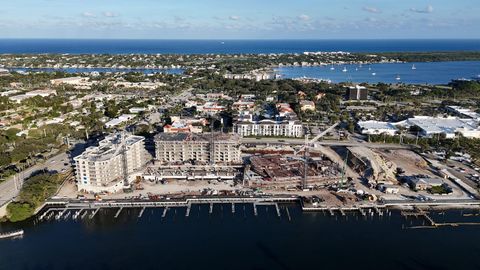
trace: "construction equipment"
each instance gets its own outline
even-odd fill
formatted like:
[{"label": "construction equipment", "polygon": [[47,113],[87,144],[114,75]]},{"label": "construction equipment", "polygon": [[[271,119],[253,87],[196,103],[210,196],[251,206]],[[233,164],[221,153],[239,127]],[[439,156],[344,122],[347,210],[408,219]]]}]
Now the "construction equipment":
[{"label": "construction equipment", "polygon": [[341,178],[339,185],[339,186],[341,190],[344,186],[345,181],[346,171],[347,166],[348,158],[349,151],[346,151],[346,156],[344,160],[342,171]]},{"label": "construction equipment", "polygon": [[338,122],[331,126],[327,129],[319,134],[311,140],[307,142],[306,142],[304,146],[298,150],[294,152],[295,155],[299,155],[297,154],[301,152],[309,145],[311,145],[330,132],[337,127],[340,123],[341,122]]}]

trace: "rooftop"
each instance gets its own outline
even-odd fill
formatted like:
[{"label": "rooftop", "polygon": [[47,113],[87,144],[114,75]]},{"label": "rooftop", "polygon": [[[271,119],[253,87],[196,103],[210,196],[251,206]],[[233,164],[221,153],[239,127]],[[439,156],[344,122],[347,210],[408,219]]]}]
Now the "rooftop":
[{"label": "rooftop", "polygon": [[[212,133],[195,134],[193,133],[160,133],[155,136],[155,141],[190,141],[209,142],[212,138]],[[214,133],[213,136],[214,141],[218,142],[219,141],[224,141],[239,142],[239,136],[235,134],[218,133]]]},{"label": "rooftop", "polygon": [[[122,146],[122,133],[116,133],[108,136],[104,139],[100,141],[98,146],[89,147],[81,154],[74,159],[84,159],[90,161],[104,161],[110,159],[115,156],[119,154]],[[124,138],[124,142],[128,148],[133,145],[139,142],[144,140],[144,137],[131,135],[127,134]]]}]

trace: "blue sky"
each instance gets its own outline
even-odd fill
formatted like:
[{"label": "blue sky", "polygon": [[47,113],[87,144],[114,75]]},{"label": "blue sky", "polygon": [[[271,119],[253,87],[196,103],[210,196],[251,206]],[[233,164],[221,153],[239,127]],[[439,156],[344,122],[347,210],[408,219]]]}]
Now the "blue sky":
[{"label": "blue sky", "polygon": [[0,38],[136,38],[159,39],[255,39],[259,38],[274,39],[290,38],[294,39],[365,38],[480,38],[480,6],[476,0],[286,0],[3,0],[0,6]]}]

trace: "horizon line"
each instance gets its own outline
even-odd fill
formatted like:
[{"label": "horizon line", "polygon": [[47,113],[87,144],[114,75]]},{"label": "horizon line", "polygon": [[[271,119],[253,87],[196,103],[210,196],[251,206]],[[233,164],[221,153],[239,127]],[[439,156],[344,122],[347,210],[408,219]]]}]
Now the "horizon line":
[{"label": "horizon line", "polygon": [[410,40],[408,41],[416,40],[420,41],[437,40],[461,40],[480,41],[480,37],[478,38],[307,38],[240,38],[157,38],[159,39],[152,38],[58,38],[48,37],[44,38],[32,37],[15,37],[11,38],[7,37],[8,38],[0,38],[0,40],[137,40],[160,41],[260,41],[313,41],[349,41],[353,40],[358,41],[377,41],[400,40]]}]

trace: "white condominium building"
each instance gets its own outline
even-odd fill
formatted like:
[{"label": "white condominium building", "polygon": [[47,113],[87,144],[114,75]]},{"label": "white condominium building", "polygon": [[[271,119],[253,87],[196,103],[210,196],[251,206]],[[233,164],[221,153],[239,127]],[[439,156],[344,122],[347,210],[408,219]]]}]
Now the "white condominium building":
[{"label": "white condominium building", "polygon": [[80,155],[74,158],[78,190],[95,193],[102,192],[117,192],[123,189],[125,177],[142,169],[146,163],[150,160],[150,156],[145,149],[144,142],[144,137],[118,133],[107,136],[104,140],[100,141],[98,146],[88,148]]},{"label": "white condominium building", "polygon": [[258,121],[254,122],[239,122],[234,124],[234,132],[238,134],[243,137],[256,136],[263,136],[267,137],[271,136],[276,137],[303,137],[304,133],[303,126],[299,121],[277,121],[269,119],[268,119]]},{"label": "white condominium building", "polygon": [[241,154],[239,146],[239,137],[236,135],[220,133],[211,134],[211,133],[200,134],[186,133],[160,133],[155,137],[156,153],[156,160],[162,163],[182,163],[189,162],[197,164],[237,164],[241,163]]},{"label": "white condominium building", "polygon": [[235,133],[243,137],[256,136],[261,136],[296,137],[300,137],[304,136],[304,129],[302,124],[294,113],[289,113],[285,114],[281,113],[283,115],[278,115],[275,117],[262,119],[256,116],[250,114],[244,115],[239,115],[236,120],[233,128]]}]

